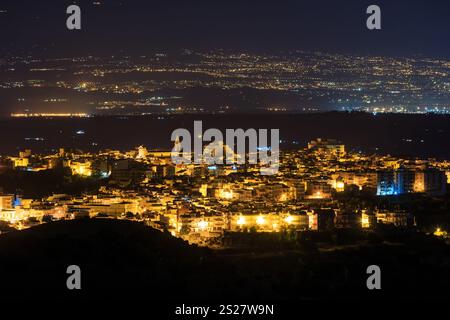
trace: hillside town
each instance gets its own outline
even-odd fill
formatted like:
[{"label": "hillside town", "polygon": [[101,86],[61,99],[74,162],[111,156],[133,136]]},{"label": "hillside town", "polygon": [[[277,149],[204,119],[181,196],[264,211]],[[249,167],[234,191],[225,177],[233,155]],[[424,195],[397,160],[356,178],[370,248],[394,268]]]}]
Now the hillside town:
[{"label": "hillside town", "polygon": [[[258,165],[240,165],[172,164],[170,151],[154,151],[142,146],[127,152],[108,150],[95,154],[84,153],[80,151],[60,149],[58,153],[49,155],[35,154],[30,150],[24,150],[16,156],[1,156],[0,175],[0,210],[1,232],[16,229],[23,229],[38,224],[56,220],[89,218],[126,219],[141,221],[152,227],[201,246],[222,247],[229,244],[229,240],[250,233],[278,233],[343,229],[372,230],[380,225],[390,225],[396,228],[418,228],[415,215],[393,200],[405,196],[416,196],[429,199],[437,199],[447,196],[447,185],[450,181],[450,161],[403,159],[386,156],[347,152],[344,143],[335,140],[318,138],[303,148],[295,150],[286,150],[281,153],[279,173],[272,176],[260,175]],[[88,181],[90,187],[72,192],[60,193],[57,187],[49,194],[32,193],[24,187],[14,189],[1,178],[7,175],[20,175],[25,182],[28,177],[41,174],[44,178],[47,172],[59,172],[69,183]],[[436,236],[446,236],[446,232],[440,228],[433,231]],[[44,188],[47,182],[43,177],[42,188],[52,190],[52,186]]]}]

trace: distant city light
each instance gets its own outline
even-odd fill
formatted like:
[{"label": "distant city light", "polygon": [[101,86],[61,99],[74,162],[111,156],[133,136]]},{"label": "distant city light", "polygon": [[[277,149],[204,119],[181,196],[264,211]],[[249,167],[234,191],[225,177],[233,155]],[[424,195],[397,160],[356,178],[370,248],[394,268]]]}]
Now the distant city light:
[{"label": "distant city light", "polygon": [[85,113],[13,113],[12,112],[11,117],[16,118],[26,118],[45,117],[89,117],[89,114]]}]

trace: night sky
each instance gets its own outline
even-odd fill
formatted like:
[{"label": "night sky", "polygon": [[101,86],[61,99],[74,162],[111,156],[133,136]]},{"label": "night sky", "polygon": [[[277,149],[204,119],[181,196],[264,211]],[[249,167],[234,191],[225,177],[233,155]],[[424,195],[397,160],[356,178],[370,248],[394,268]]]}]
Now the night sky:
[{"label": "night sky", "polygon": [[[369,0],[333,0],[295,1],[205,0],[188,1],[184,0],[142,1],[97,0],[102,5],[94,5],[95,1],[33,0],[2,0],[0,4],[0,30],[1,44],[0,51],[3,56],[11,54],[59,55],[106,54],[144,54],[150,52],[186,48],[207,50],[218,48],[254,51],[275,52],[294,49],[378,55],[409,56],[418,54],[450,58],[450,0]],[[68,31],[65,25],[66,17],[65,8],[72,3],[80,5],[82,12],[82,31]],[[382,30],[370,31],[366,29],[366,7],[371,4],[378,4],[382,10]]]}]

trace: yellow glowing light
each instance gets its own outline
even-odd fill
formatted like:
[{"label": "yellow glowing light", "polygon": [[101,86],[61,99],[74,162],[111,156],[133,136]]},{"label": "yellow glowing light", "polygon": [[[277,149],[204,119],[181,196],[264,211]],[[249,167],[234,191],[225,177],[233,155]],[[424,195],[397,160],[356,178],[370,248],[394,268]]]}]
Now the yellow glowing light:
[{"label": "yellow glowing light", "polygon": [[16,117],[20,118],[25,117],[25,118],[32,117],[88,117],[89,115],[85,113],[37,113],[13,113],[12,112],[11,117]]},{"label": "yellow glowing light", "polygon": [[241,226],[245,224],[246,222],[245,217],[241,216],[240,216],[237,221],[237,224]]},{"label": "yellow glowing light", "polygon": [[362,217],[361,221],[362,227],[363,228],[369,228],[370,226],[369,216],[365,214],[363,214]]},{"label": "yellow glowing light", "polygon": [[435,236],[440,237],[445,237],[447,236],[447,232],[446,231],[442,231],[441,228],[437,228],[435,232],[434,233]]},{"label": "yellow glowing light", "polygon": [[256,222],[258,225],[262,225],[266,223],[264,222],[266,222],[264,217],[260,215],[256,220]]},{"label": "yellow glowing light", "polygon": [[287,199],[287,194],[285,193],[283,193],[280,197],[279,201],[282,202],[286,201]]},{"label": "yellow glowing light", "polygon": [[287,224],[291,224],[293,222],[294,218],[293,217],[289,215],[290,216],[288,216],[284,219]]},{"label": "yellow glowing light", "polygon": [[323,195],[321,191],[317,191],[314,195],[314,198],[318,199],[322,199],[323,197]]},{"label": "yellow glowing light", "polygon": [[88,161],[87,163],[75,163],[70,165],[70,166],[72,170],[72,174],[76,175],[87,176],[91,176],[92,174],[91,165]]},{"label": "yellow glowing light", "polygon": [[201,221],[199,221],[198,224],[199,229],[203,231],[207,229],[208,225],[208,222],[203,220]]},{"label": "yellow glowing light", "polygon": [[419,182],[416,182],[414,185],[414,191],[417,192],[423,192],[425,191],[425,187],[424,187],[423,183]]},{"label": "yellow glowing light", "polygon": [[341,182],[337,182],[336,185],[336,190],[339,191],[343,191],[345,186],[344,182],[340,181]]},{"label": "yellow glowing light", "polygon": [[232,199],[233,197],[233,192],[230,190],[228,190],[222,189],[220,193],[220,197],[226,199]]}]

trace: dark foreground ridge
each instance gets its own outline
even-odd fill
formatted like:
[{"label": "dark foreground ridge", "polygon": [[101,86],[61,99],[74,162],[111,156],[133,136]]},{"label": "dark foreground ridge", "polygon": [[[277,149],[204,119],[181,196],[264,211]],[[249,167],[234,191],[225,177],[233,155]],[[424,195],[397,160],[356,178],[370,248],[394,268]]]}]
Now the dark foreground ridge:
[{"label": "dark foreground ridge", "polygon": [[[176,299],[177,294],[188,294],[191,289],[195,289],[195,285],[202,286],[201,280],[195,277],[205,277],[202,268],[214,269],[207,260],[209,250],[190,246],[183,241],[139,223],[121,220],[111,220],[93,219],[89,220],[62,221],[42,225],[22,231],[8,233],[0,237],[0,269],[2,288],[11,292],[10,297],[26,296],[36,298],[46,296],[60,298],[70,298],[74,297],[91,298],[113,297],[120,298],[142,298],[142,293],[151,296],[155,293],[161,299]],[[77,292],[68,290],[66,286],[66,270],[69,265],[77,265],[81,267],[82,281],[82,289]]]},{"label": "dark foreground ridge", "polygon": [[[216,251],[192,246],[181,240],[136,222],[121,220],[87,219],[55,222],[24,230],[12,232],[0,236],[0,281],[3,298],[37,299],[86,299],[145,299],[151,301],[177,302],[208,301],[259,302],[278,301],[283,302],[303,299],[388,298],[448,298],[450,285],[450,247],[443,242],[416,235],[406,235],[392,239],[388,239],[319,251],[315,246],[265,250],[261,248]],[[372,264],[380,265],[382,272],[382,291],[369,291],[366,286],[366,268]],[[82,289],[70,291],[66,286],[66,270],[69,265],[81,266]]]}]

